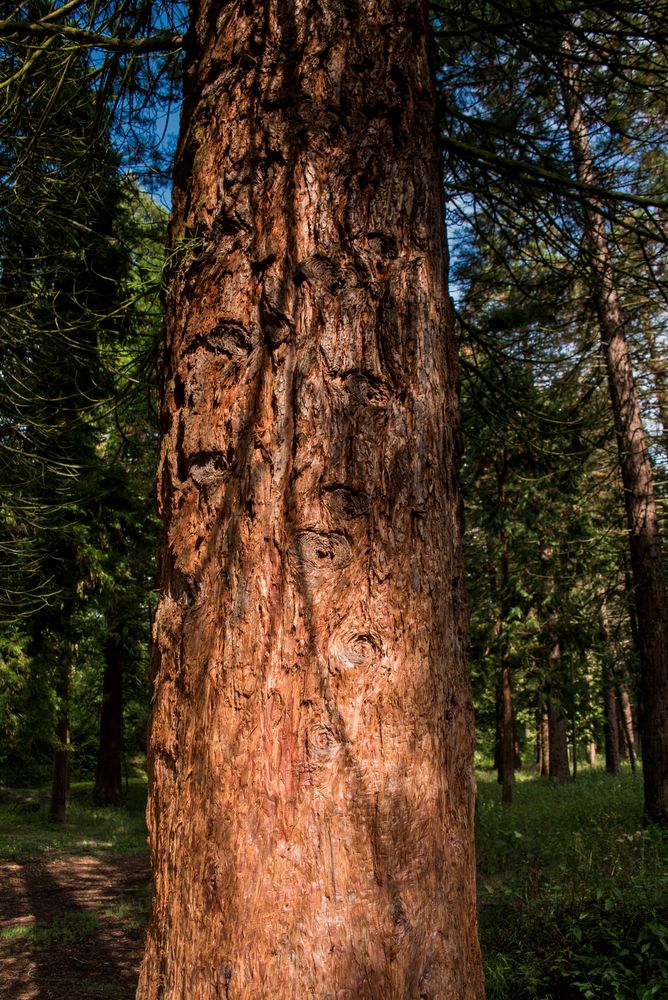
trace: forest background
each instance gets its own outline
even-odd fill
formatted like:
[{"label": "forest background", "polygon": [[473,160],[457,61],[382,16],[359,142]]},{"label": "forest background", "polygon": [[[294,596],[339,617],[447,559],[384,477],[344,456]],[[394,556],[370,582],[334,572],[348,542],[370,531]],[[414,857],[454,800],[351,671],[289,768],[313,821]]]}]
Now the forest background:
[{"label": "forest background", "polygon": [[[645,812],[658,828],[667,824],[666,572],[661,559],[668,463],[668,357],[666,351],[666,59],[668,8],[662,3],[605,5],[433,3],[452,282],[459,331],[464,435],[462,471],[471,629],[470,656],[481,768],[495,766],[503,802],[510,806],[517,774],[549,777],[558,795],[603,769],[613,778],[624,767],[644,774]],[[148,669],[158,528],[154,505],[162,288],[171,268],[197,249],[195,237],[163,253],[167,216],[159,201],[168,187],[185,10],[177,3],[37,3],[6,6],[0,26],[0,553],[2,558],[0,656],[0,781],[9,788],[51,785],[50,820],[66,823],[70,781],[90,780],[97,805],[121,805],[130,779],[141,773],[150,696]],[[632,930],[627,962],[644,963],[668,947],[667,917],[645,886],[630,905],[606,887],[595,905]],[[527,833],[496,813],[500,857]],[[654,964],[633,996],[660,995],[665,967]],[[635,816],[627,833],[657,847]],[[612,932],[589,951],[612,949]],[[622,343],[622,360],[611,360],[610,347]],[[597,983],[593,957],[585,975]],[[648,608],[645,589],[659,602]]]}]

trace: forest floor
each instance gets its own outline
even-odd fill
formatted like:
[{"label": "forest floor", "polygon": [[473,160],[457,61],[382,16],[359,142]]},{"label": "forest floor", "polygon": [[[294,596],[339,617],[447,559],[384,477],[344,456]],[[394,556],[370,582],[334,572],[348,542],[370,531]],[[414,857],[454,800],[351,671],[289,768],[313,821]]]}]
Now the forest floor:
[{"label": "forest floor", "polygon": [[145,784],[133,782],[124,809],[99,809],[90,805],[90,786],[75,787],[67,824],[50,824],[47,813],[48,791],[0,790],[0,997],[7,1000],[130,1000],[134,998],[151,894],[151,879],[144,824]]},{"label": "forest floor", "polygon": [[9,1000],[86,1000],[103,997],[124,1000],[134,997],[150,892],[150,872],[148,854],[42,858],[2,863],[0,871],[0,996]]}]

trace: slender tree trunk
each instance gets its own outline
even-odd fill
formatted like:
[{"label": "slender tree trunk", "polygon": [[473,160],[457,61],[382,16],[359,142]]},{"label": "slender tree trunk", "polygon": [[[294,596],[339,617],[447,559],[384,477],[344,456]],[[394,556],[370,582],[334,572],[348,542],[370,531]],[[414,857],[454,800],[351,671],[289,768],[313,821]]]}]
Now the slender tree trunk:
[{"label": "slender tree trunk", "polygon": [[52,790],[50,806],[50,817],[52,821],[62,823],[66,821],[67,810],[69,801],[70,783],[70,742],[69,719],[69,663],[59,664],[59,674],[56,686],[56,693],[59,704],[55,733],[56,741],[53,760],[53,773]]},{"label": "slender tree trunk", "polygon": [[535,709],[535,721],[536,731],[535,748],[534,763],[537,769],[540,770],[542,755],[542,713],[540,709]]},{"label": "slender tree trunk", "polygon": [[541,770],[540,769],[541,776],[548,777],[550,772],[550,741],[549,718],[549,711],[546,704],[541,711],[541,741],[542,747]]},{"label": "slender tree trunk", "polygon": [[[514,748],[515,738],[512,693],[512,672],[509,641],[506,632],[508,623],[509,601],[508,589],[509,581],[509,544],[506,530],[503,526],[500,533],[501,553],[500,580],[501,594],[497,632],[501,643],[500,708],[500,749],[499,758],[502,789],[502,802],[507,805],[512,804],[515,758]],[[508,469],[508,455],[505,448],[495,463],[498,507],[501,518],[505,519],[505,486]]]},{"label": "slender tree trunk", "polygon": [[457,363],[446,275],[441,186],[426,4],[395,0],[349,5],[332,0],[311,4],[201,0],[188,39],[182,131],[176,165],[171,253],[175,268],[169,292],[160,497],[167,532],[155,633],[155,694],[150,736],[150,839],[156,894],[137,996],[143,1000],[192,1000],[483,998],[476,928],[473,840],[472,711],[464,658],[466,635],[456,472],[458,444]]},{"label": "slender tree trunk", "polygon": [[105,663],[100,721],[100,739],[93,797],[95,802],[102,805],[119,805],[122,799],[122,759],[124,654],[121,630],[122,623],[120,609],[116,608],[109,615],[109,632],[105,646]]},{"label": "slender tree trunk", "polygon": [[[645,809],[648,818],[664,825],[668,824],[668,608],[652,470],[639,408],[606,231],[604,215],[595,198],[589,197],[584,202],[585,234],[590,254],[591,270],[617,440],[630,540],[630,557],[638,625]],[[569,59],[569,46],[567,40],[564,44],[565,64],[562,90],[570,142],[578,180],[590,186],[597,180],[579,94],[577,75]]]},{"label": "slender tree trunk", "polygon": [[595,768],[596,764],[597,751],[596,742],[596,729],[594,715],[592,708],[592,675],[589,673],[584,673],[584,685],[586,702],[587,734],[587,762],[591,768]]},{"label": "slender tree trunk", "polygon": [[571,684],[572,702],[571,725],[571,745],[572,767],[572,780],[575,781],[577,777],[578,766],[577,755],[578,734],[577,725],[577,706],[575,676],[575,671],[573,658],[571,655]]},{"label": "slender tree trunk", "polygon": [[511,679],[510,655],[505,651],[504,660],[502,666],[502,746],[501,750],[502,770],[502,802],[508,805],[512,803],[515,755]]},{"label": "slender tree trunk", "polygon": [[549,764],[549,776],[551,780],[561,784],[570,780],[570,775],[568,755],[567,722],[559,698],[555,695],[551,695],[548,704],[549,742],[550,747]]},{"label": "slender tree trunk", "polygon": [[603,667],[603,692],[606,772],[614,774],[618,774],[620,770],[619,725],[617,710],[616,692],[613,673],[606,652]]},{"label": "slender tree trunk", "polygon": [[494,767],[497,772],[497,784],[503,785],[503,739],[502,735],[503,729],[503,694],[501,680],[496,684],[495,701],[495,734]]},{"label": "slender tree trunk", "polygon": [[635,745],[635,740],[633,726],[633,718],[631,704],[628,692],[624,686],[620,684],[618,691],[621,710],[620,714],[623,721],[624,734],[627,756],[631,766],[632,771],[635,772],[636,768],[637,755]]},{"label": "slender tree trunk", "polygon": [[[551,780],[560,783],[567,782],[570,778],[568,754],[568,739],[567,720],[564,714],[560,697],[553,688],[548,697],[547,704],[549,755],[549,776]],[[550,668],[550,677],[555,678],[560,678],[562,670],[561,646],[558,638],[554,636],[549,654]]]}]

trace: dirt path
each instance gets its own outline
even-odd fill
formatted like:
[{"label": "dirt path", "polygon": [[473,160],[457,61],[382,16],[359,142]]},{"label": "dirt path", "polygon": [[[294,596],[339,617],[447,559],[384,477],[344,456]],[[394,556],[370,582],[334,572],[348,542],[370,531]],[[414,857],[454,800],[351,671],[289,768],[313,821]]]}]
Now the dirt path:
[{"label": "dirt path", "polygon": [[7,1000],[92,1000],[102,998],[129,1000],[134,997],[150,894],[150,871],[147,854],[62,857],[53,860],[33,859],[23,862],[0,862],[0,997]]}]

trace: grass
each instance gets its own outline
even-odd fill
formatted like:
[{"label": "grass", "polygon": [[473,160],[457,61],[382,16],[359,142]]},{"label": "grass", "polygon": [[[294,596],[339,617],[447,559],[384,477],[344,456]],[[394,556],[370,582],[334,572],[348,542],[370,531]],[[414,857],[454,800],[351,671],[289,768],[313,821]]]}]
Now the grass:
[{"label": "grass", "polygon": [[147,926],[150,907],[151,895],[150,886],[143,890],[137,890],[133,895],[121,897],[113,906],[105,909],[103,913],[104,917],[123,921],[127,928],[142,929]]},{"label": "grass", "polygon": [[121,807],[97,807],[92,804],[92,783],[79,782],[73,785],[66,824],[57,824],[50,821],[48,813],[49,799],[45,790],[0,790],[0,859],[20,860],[30,857],[59,854],[73,855],[106,852],[125,854],[146,850],[145,806],[146,800],[146,782],[140,779],[130,781],[125,804]]},{"label": "grass", "polygon": [[97,914],[81,910],[67,909],[62,912],[52,922],[38,922],[32,921],[15,924],[0,930],[0,940],[23,940],[40,945],[46,945],[57,943],[64,945],[70,945],[81,940],[98,929],[99,921]]},{"label": "grass", "polygon": [[478,773],[478,854],[480,931],[484,957],[488,1000],[657,1000],[668,996],[668,836],[665,831],[642,825],[642,776],[627,772],[616,778],[599,771],[581,771],[575,783],[559,787],[538,778],[519,774],[512,807],[502,807],[494,773]]}]

